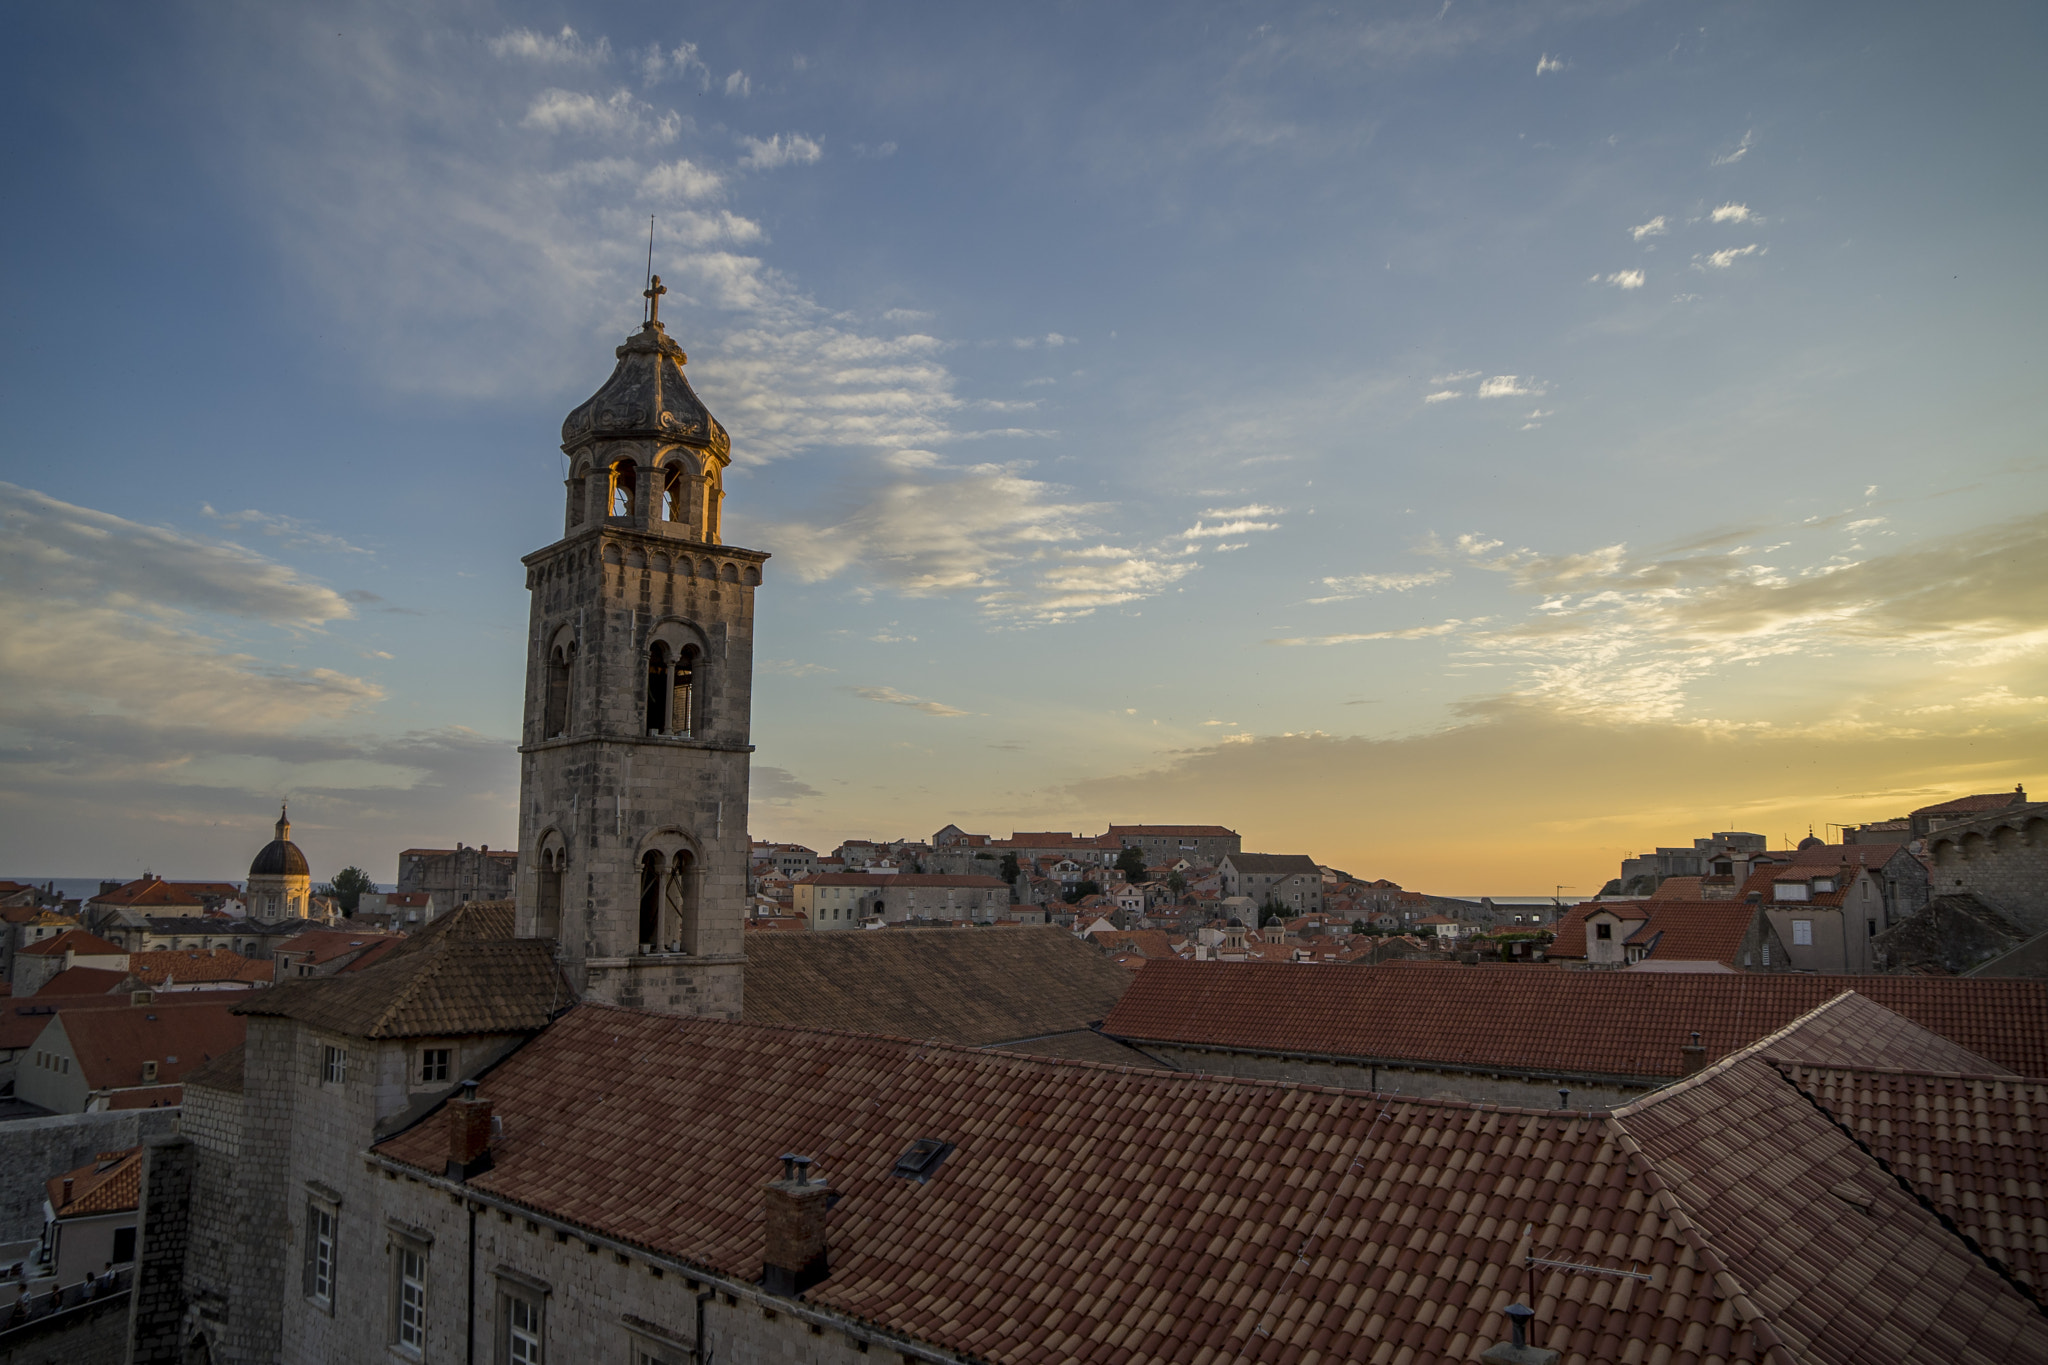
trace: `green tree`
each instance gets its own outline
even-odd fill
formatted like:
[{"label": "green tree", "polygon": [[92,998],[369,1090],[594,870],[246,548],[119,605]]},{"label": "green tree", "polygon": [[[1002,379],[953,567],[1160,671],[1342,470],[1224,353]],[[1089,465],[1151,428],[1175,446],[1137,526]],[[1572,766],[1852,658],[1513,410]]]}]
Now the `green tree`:
[{"label": "green tree", "polygon": [[1186,880],[1180,872],[1174,870],[1167,879],[1167,886],[1177,900],[1186,890]]},{"label": "green tree", "polygon": [[1134,846],[1124,849],[1117,858],[1115,866],[1125,874],[1126,880],[1133,884],[1142,884],[1149,879],[1143,852]]},{"label": "green tree", "polygon": [[1284,908],[1275,900],[1269,896],[1265,903],[1261,908],[1259,921],[1260,927],[1283,923]]},{"label": "green tree", "polygon": [[1354,920],[1352,927],[1352,933],[1362,935],[1368,932],[1365,921],[1362,918]]},{"label": "green tree", "polygon": [[376,885],[368,873],[359,867],[350,864],[335,875],[327,891],[338,900],[344,914],[353,915],[357,912],[363,894],[376,891]]},{"label": "green tree", "polygon": [[1000,875],[1007,884],[1015,886],[1020,874],[1020,865],[1017,856],[1013,853],[1006,853],[1001,860],[999,870]]},{"label": "green tree", "polygon": [[1063,900],[1068,904],[1076,904],[1081,900],[1089,896],[1100,894],[1100,887],[1098,883],[1091,881],[1081,881],[1063,893]]}]

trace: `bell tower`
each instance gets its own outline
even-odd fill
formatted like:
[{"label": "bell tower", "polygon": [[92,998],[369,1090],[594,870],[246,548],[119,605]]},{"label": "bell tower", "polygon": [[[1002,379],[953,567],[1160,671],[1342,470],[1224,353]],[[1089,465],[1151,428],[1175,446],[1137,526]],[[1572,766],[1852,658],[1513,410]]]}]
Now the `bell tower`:
[{"label": "bell tower", "polygon": [[767,554],[720,544],[722,471],[730,461],[730,440],[683,376],[687,356],[658,320],[662,285],[651,281],[645,325],[614,351],[618,362],[606,383],[564,420],[561,445],[569,460],[563,538],[525,558],[531,605],[521,763],[518,934],[558,939],[562,966],[587,999],[681,1013],[738,1017],[741,1007],[746,881],[754,592]]}]

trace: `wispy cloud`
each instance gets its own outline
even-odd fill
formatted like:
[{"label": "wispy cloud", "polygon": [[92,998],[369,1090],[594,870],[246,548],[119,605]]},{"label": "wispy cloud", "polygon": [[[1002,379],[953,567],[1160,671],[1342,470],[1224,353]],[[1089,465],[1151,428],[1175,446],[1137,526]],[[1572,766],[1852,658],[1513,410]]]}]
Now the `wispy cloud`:
[{"label": "wispy cloud", "polygon": [[1717,269],[1727,269],[1737,260],[1764,252],[1766,249],[1755,243],[1739,248],[1729,248],[1694,257],[1692,268],[1696,270]]},{"label": "wispy cloud", "polygon": [[927,715],[944,718],[953,718],[972,714],[967,711],[905,693],[891,687],[860,686],[845,689],[863,699],[880,703],[905,707]]},{"label": "wispy cloud", "polygon": [[1248,533],[1273,531],[1280,528],[1280,522],[1264,519],[1284,515],[1285,509],[1255,503],[1233,508],[1213,508],[1205,510],[1194,524],[1180,534],[1187,540],[1207,539],[1223,539]]},{"label": "wispy cloud", "polygon": [[611,54],[609,40],[601,36],[593,42],[584,41],[573,28],[564,26],[557,34],[543,34],[527,28],[517,28],[490,40],[486,46],[493,56],[503,59],[519,59],[548,64],[591,66],[608,61]]},{"label": "wispy cloud", "polygon": [[756,764],[750,768],[749,798],[752,802],[785,805],[819,798],[823,793],[799,779],[786,768]]},{"label": "wispy cloud", "polygon": [[1423,401],[1427,404],[1434,404],[1456,399],[1464,396],[1462,390],[1446,389],[1425,394]]},{"label": "wispy cloud", "polygon": [[1018,349],[1057,348],[1076,343],[1076,339],[1056,332],[1050,332],[1041,337],[1024,337],[1015,339],[1010,343]]},{"label": "wispy cloud", "polygon": [[1736,147],[1727,153],[1715,155],[1710,163],[1715,166],[1734,164],[1743,159],[1754,144],[1754,132],[1752,130],[1745,133]]},{"label": "wispy cloud", "polygon": [[766,140],[742,135],[738,141],[748,150],[738,164],[752,169],[769,170],[789,165],[803,165],[817,163],[823,157],[823,147],[819,141],[801,133],[775,134]]},{"label": "wispy cloud", "polygon": [[751,95],[751,80],[743,70],[735,70],[728,75],[724,84],[724,93],[730,97],[745,97]]},{"label": "wispy cloud", "polygon": [[1544,53],[1540,57],[1535,72],[1539,77],[1546,74],[1561,72],[1566,69],[1566,64],[1563,58]]},{"label": "wispy cloud", "polygon": [[1479,398],[1539,396],[1547,391],[1547,386],[1533,379],[1525,380],[1517,375],[1500,375],[1485,380],[1476,391]]},{"label": "wispy cloud", "polygon": [[656,144],[674,141],[681,129],[681,118],[672,110],[658,113],[653,106],[622,87],[603,99],[588,93],[550,87],[533,100],[521,121],[521,126],[546,133],[621,138],[643,138]]},{"label": "wispy cloud", "polygon": [[264,535],[299,547],[335,553],[370,556],[374,553],[337,535],[321,531],[302,519],[250,509],[226,513],[217,512],[210,504],[201,504],[202,515],[229,529],[253,529]]},{"label": "wispy cloud", "polygon": [[1711,215],[1711,221],[1715,223],[1734,222],[1746,222],[1751,220],[1753,216],[1747,205],[1731,203],[1714,208]]},{"label": "wispy cloud", "polygon": [[1604,277],[1594,277],[1599,281],[1623,290],[1634,290],[1642,288],[1646,281],[1646,273],[1640,269],[1632,269],[1609,274]]},{"label": "wispy cloud", "polygon": [[714,199],[721,196],[725,183],[724,175],[683,158],[657,164],[642,177],[640,184],[641,192],[649,198],[674,202]]},{"label": "wispy cloud", "polygon": [[1668,234],[1668,222],[1665,216],[1660,215],[1650,220],[1629,229],[1632,239],[1639,242],[1651,237]]},{"label": "wispy cloud", "polygon": [[1449,570],[1438,569],[1418,572],[1369,574],[1322,578],[1321,583],[1333,591],[1330,595],[1308,599],[1310,604],[1322,604],[1352,600],[1368,594],[1388,592],[1404,592],[1446,581],[1452,576]]},{"label": "wispy cloud", "polygon": [[1302,637],[1267,639],[1264,644],[1290,647],[1309,646],[1320,647],[1372,641],[1425,639],[1449,635],[1472,623],[1454,619],[1437,624],[1389,631],[1334,634]]},{"label": "wispy cloud", "polygon": [[1468,369],[1432,377],[1430,383],[1436,385],[1444,385],[1455,384],[1479,377],[1481,371]]}]

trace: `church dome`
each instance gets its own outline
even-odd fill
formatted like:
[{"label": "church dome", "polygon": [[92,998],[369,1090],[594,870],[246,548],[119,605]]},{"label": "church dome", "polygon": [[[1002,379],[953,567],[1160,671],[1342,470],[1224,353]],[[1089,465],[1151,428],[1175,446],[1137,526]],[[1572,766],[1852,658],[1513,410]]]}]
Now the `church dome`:
[{"label": "church dome", "polygon": [[258,853],[249,868],[249,877],[269,876],[310,877],[309,863],[301,850],[290,839],[291,827],[286,814],[283,810],[276,825],[276,837]]},{"label": "church dome", "polygon": [[646,440],[680,444],[708,452],[722,463],[729,462],[730,441],[727,433],[698,398],[682,371],[687,358],[681,346],[668,336],[658,318],[649,321],[614,352],[618,362],[610,379],[590,398],[570,412],[562,427],[562,446],[567,451],[595,441]]}]

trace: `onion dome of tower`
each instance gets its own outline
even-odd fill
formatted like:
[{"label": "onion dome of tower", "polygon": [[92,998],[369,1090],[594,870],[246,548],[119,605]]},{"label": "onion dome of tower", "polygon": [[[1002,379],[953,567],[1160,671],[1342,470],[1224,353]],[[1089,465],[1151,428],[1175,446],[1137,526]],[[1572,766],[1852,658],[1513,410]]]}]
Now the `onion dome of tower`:
[{"label": "onion dome of tower", "polygon": [[258,853],[249,868],[249,876],[288,876],[305,877],[310,875],[309,865],[303,853],[290,839],[291,828],[286,809],[281,807],[280,817],[275,826],[275,838]]},{"label": "onion dome of tower", "polygon": [[647,292],[650,314],[640,331],[614,350],[618,361],[612,375],[596,393],[569,413],[562,427],[562,449],[570,452],[594,442],[648,441],[689,446],[713,454],[722,464],[730,462],[730,438],[693,390],[682,370],[688,359],[682,347],[667,335],[658,315],[660,296],[667,291],[655,275]]}]

